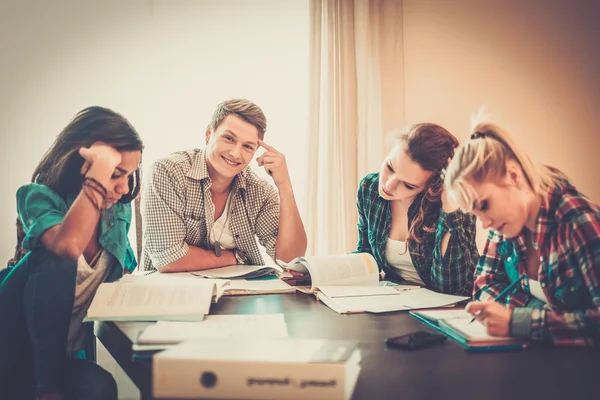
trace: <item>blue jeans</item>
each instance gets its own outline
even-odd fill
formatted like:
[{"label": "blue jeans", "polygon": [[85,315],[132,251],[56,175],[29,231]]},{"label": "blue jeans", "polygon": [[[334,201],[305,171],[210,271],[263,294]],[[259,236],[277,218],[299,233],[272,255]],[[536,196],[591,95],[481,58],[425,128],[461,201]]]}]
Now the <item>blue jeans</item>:
[{"label": "blue jeans", "polygon": [[62,259],[42,247],[27,254],[15,267],[6,268],[0,271],[0,399],[9,398],[35,398],[35,393],[61,392],[66,399],[117,399],[116,383],[110,374],[90,361],[76,360],[67,355],[67,341],[69,324],[73,308],[77,267],[76,262]]}]

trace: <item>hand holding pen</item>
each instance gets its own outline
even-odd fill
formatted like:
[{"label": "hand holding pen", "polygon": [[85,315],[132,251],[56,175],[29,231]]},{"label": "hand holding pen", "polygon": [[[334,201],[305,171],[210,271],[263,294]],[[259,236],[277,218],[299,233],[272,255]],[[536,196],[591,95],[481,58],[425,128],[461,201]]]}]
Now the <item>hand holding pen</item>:
[{"label": "hand holding pen", "polygon": [[488,334],[492,336],[509,336],[510,332],[510,322],[512,311],[498,302],[500,300],[512,292],[520,283],[523,277],[522,275],[520,278],[514,281],[497,295],[494,297],[493,301],[477,302],[471,302],[467,304],[465,310],[475,316],[471,321],[472,322],[476,319],[482,321],[486,326]]}]

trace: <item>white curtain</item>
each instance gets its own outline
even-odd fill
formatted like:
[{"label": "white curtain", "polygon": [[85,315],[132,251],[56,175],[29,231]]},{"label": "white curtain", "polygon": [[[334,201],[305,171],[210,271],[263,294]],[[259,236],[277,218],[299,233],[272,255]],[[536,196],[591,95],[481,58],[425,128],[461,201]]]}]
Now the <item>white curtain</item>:
[{"label": "white curtain", "polygon": [[310,0],[310,36],[309,153],[306,225],[309,242],[308,255],[340,254],[354,250],[356,243],[356,193],[360,179],[367,173],[378,171],[387,151],[385,133],[404,124],[403,56],[402,39],[402,0]]}]

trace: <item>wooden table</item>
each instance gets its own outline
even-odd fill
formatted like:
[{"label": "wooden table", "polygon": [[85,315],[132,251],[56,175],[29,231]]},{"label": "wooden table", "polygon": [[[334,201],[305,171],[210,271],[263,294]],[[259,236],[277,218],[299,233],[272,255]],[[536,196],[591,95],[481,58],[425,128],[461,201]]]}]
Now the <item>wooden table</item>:
[{"label": "wooden table", "polygon": [[[375,315],[369,314],[339,315],[320,303],[312,295],[296,294],[246,296],[226,296],[211,306],[211,314],[259,314],[284,313],[290,337],[297,338],[324,338],[357,340],[361,342],[362,368],[352,399],[473,399],[482,400],[545,399],[600,399],[600,348],[563,348],[531,347],[522,351],[486,353],[468,353],[457,343],[449,338],[444,345],[413,351],[406,351],[387,348],[383,343],[384,338],[430,328],[404,312]],[[96,323],[95,334],[140,390],[143,399],[151,399],[151,359],[137,359],[132,350],[132,340],[145,324],[127,324],[120,326],[112,322]]]}]

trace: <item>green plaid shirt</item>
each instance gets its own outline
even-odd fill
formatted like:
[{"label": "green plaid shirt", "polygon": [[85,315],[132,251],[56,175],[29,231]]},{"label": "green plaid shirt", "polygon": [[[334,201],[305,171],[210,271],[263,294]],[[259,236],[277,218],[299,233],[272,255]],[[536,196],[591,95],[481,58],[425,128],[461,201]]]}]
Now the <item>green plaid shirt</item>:
[{"label": "green plaid shirt", "polygon": [[[428,221],[437,221],[436,232],[416,232],[424,240],[420,243],[410,239],[408,246],[413,264],[419,276],[429,289],[442,293],[471,295],[473,284],[473,273],[479,259],[475,238],[476,234],[475,217],[464,213],[459,210],[448,214],[443,211],[440,206],[436,214],[427,216]],[[359,186],[357,199],[358,217],[358,240],[356,252],[370,253],[376,260],[381,270],[395,278],[400,278],[386,261],[385,250],[391,224],[390,202],[380,197],[378,190],[379,173],[373,173],[364,177]],[[419,194],[409,208],[408,213],[409,227],[418,215],[423,194]],[[441,248],[442,237],[449,232],[450,238],[446,252],[442,257]]]}]

